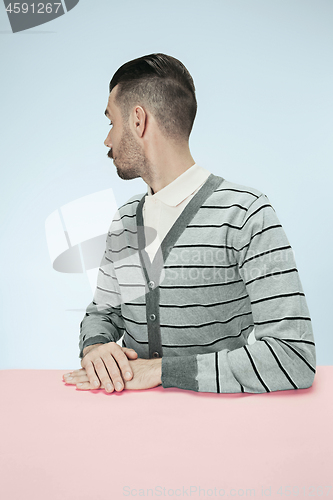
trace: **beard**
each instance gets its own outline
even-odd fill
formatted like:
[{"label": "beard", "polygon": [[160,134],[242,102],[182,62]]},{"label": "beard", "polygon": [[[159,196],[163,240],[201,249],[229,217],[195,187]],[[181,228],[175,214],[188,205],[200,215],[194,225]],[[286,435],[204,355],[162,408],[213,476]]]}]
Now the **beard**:
[{"label": "beard", "polygon": [[118,154],[114,160],[112,148],[108,152],[107,156],[112,159],[114,164],[116,167],[118,176],[124,180],[129,180],[141,177],[146,179],[150,177],[150,162],[136,141],[129,128],[124,128],[118,149]]}]

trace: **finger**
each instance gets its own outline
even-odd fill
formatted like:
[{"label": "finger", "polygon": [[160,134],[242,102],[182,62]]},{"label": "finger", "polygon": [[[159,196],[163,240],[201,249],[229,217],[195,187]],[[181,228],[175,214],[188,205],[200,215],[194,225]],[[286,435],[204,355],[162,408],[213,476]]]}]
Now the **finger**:
[{"label": "finger", "polygon": [[88,382],[86,382],[81,384],[81,383],[76,384],[76,388],[80,390],[95,390],[104,389],[104,386],[102,385],[98,388],[92,387],[90,383]]},{"label": "finger", "polygon": [[[97,348],[86,354],[82,360],[81,364],[85,370],[92,388],[96,389],[100,387],[102,383],[108,392],[113,392],[114,388],[113,384],[109,377],[104,364],[101,358],[101,351]],[[100,375],[104,379],[100,381]]]},{"label": "finger", "polygon": [[[112,392],[115,388],[118,392],[124,389],[124,380],[132,380],[133,375],[127,356],[119,345],[115,343],[108,343],[97,348],[86,354],[82,360],[81,365],[85,369],[90,382],[94,388],[100,387],[100,382],[102,382],[108,392]],[[123,370],[124,379],[119,369],[118,361],[114,358],[120,356],[121,370]],[[133,350],[127,349],[133,352],[136,359],[137,353]],[[116,388],[114,384],[120,384],[116,386]]]},{"label": "finger", "polygon": [[[100,387],[101,382],[97,373],[95,369],[95,361],[97,361],[97,355],[95,359],[91,360],[88,358],[89,354],[84,358],[85,360],[85,365],[84,367],[86,371],[86,374],[92,387],[96,389],[96,388]],[[101,363],[101,359],[99,357],[100,361]]]},{"label": "finger", "polygon": [[73,379],[76,376],[86,374],[86,372],[84,368],[83,368],[79,370],[75,370],[71,372],[64,374],[63,375],[63,380],[65,381]]},{"label": "finger", "polygon": [[66,384],[76,385],[78,383],[89,382],[89,379],[86,374],[80,376],[78,375],[74,377],[67,378],[65,381]]},{"label": "finger", "polygon": [[[118,365],[116,361],[113,356],[109,353],[105,353],[103,356],[103,360],[108,373],[110,378],[102,378],[101,380],[109,393],[113,391],[108,391],[108,386],[110,379],[116,391],[122,391],[124,388],[124,381]],[[123,356],[127,359],[124,353]]]},{"label": "finger", "polygon": [[82,390],[95,390],[96,388],[91,386],[90,382],[88,381],[89,382],[77,383],[76,385],[77,389]]},{"label": "finger", "polygon": [[123,352],[125,353],[127,357],[131,358],[135,358],[139,355],[138,354],[134,349],[126,348],[122,348]]},{"label": "finger", "polygon": [[86,370],[84,368],[80,368],[82,369],[73,370],[70,372],[64,374],[63,377],[66,377],[75,375],[79,373],[81,373]]},{"label": "finger", "polygon": [[133,371],[128,360],[128,354],[132,358],[136,358],[138,354],[134,350],[126,348],[122,348],[116,344],[115,344],[112,351],[112,354],[118,365],[121,371],[122,376],[124,381],[133,379]]},{"label": "finger", "polygon": [[[98,387],[95,382],[96,379],[93,373],[93,369],[96,373],[98,378],[98,382],[101,382],[108,392],[121,391],[124,387],[123,381],[117,364],[109,352],[105,352],[100,354],[100,356],[92,360],[93,367],[92,370],[89,364],[86,368],[87,374],[89,378],[90,382],[93,386]],[[92,374],[92,378],[90,378],[90,371]]]}]

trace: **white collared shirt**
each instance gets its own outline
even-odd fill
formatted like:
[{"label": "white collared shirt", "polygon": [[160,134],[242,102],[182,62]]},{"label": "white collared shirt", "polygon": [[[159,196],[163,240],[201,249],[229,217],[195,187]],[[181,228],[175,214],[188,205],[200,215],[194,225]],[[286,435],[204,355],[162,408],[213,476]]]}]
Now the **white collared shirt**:
[{"label": "white collared shirt", "polygon": [[144,225],[152,228],[157,231],[157,236],[154,241],[145,248],[151,261],[152,261],[162,241],[181,213],[192,198],[208,178],[210,174],[208,170],[196,164],[195,164],[158,192],[153,195],[149,185],[147,185],[148,189],[148,194],[145,198],[145,202],[143,206],[143,217]]}]

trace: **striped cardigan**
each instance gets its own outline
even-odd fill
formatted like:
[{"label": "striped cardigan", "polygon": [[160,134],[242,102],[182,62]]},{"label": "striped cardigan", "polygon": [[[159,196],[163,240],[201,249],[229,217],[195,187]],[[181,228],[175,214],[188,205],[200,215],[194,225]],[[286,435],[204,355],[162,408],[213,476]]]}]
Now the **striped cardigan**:
[{"label": "striped cardigan", "polygon": [[[315,345],[309,312],[290,244],[272,206],[266,196],[257,190],[229,182],[221,177],[211,174],[186,207],[165,237],[151,264],[145,248],[156,236],[156,231],[143,225],[142,209],[146,194],[133,197],[118,210],[111,224],[106,241],[106,247],[100,266],[95,294],[80,325],[79,350],[82,359],[84,347],[97,343],[116,342],[122,337],[122,345],[134,349],[140,358],[162,357],[162,386],[205,392],[228,393],[258,393],[311,387],[314,379],[316,363]],[[253,328],[256,341],[249,346],[248,338]]]}]

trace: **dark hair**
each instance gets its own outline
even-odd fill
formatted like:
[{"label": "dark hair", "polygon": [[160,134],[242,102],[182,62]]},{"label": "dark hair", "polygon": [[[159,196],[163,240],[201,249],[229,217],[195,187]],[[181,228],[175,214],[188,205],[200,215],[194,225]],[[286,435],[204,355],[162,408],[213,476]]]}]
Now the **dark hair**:
[{"label": "dark hair", "polygon": [[193,79],[184,65],[176,58],[159,53],[144,56],[125,63],[117,70],[112,79],[109,86],[109,92],[118,84],[115,102],[119,105],[124,121],[128,120],[129,114],[135,105],[143,105],[152,113],[161,129],[167,137],[175,139],[182,138],[188,140],[197,111],[197,104]]}]

